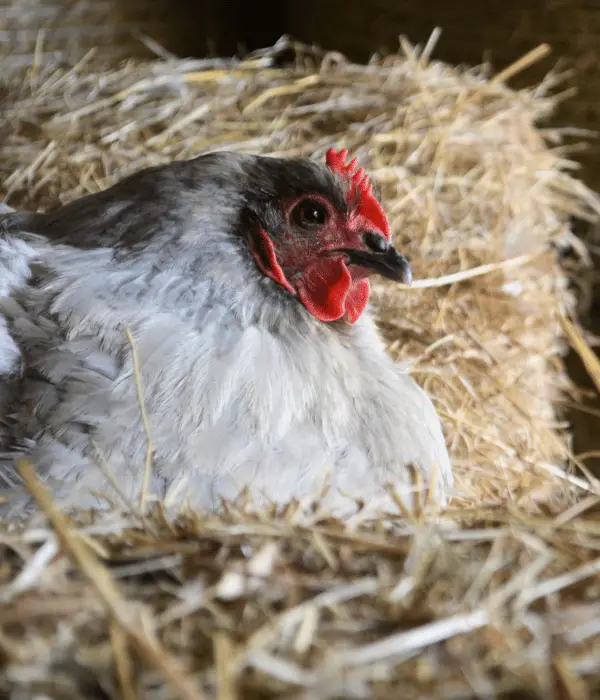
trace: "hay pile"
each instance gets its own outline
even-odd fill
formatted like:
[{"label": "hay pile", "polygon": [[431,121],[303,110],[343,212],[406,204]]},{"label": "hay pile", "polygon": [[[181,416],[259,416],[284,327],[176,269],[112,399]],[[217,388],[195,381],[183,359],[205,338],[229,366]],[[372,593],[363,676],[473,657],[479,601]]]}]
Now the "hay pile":
[{"label": "hay pile", "polygon": [[171,526],[159,514],[112,513],[68,523],[53,514],[54,529],[42,525],[0,535],[0,651],[7,666],[0,687],[6,697],[117,698],[415,698],[500,697],[516,689],[538,698],[588,698],[600,692],[599,517],[599,485],[584,473],[569,473],[569,434],[558,408],[576,394],[563,371],[565,319],[575,302],[556,252],[576,248],[574,268],[585,255],[570,233],[569,216],[596,219],[600,201],[570,174],[566,131],[543,131],[537,125],[552,113],[561,76],[551,74],[542,85],[516,93],[503,83],[519,65],[492,79],[484,68],[461,70],[428,60],[431,44],[420,53],[405,44],[400,55],[358,66],[335,54],[321,54],[285,43],[245,61],[129,62],[117,69],[93,70],[84,63],[68,67],[41,64],[6,81],[0,162],[0,193],[13,208],[46,208],[105,187],[140,167],[220,149],[323,158],[328,146],[347,146],[380,184],[397,245],[412,261],[416,283],[410,292],[377,283],[374,303],[392,355],[413,361],[413,372],[436,401],[451,449],[457,481],[452,507],[437,524],[418,512],[350,528],[319,515],[301,518],[293,508],[250,516],[240,503],[221,518],[190,514]]}]

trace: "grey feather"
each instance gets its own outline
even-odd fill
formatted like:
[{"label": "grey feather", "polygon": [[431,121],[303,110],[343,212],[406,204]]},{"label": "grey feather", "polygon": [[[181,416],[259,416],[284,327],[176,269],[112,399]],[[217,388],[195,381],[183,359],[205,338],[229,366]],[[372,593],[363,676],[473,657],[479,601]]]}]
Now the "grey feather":
[{"label": "grey feather", "polygon": [[153,444],[153,489],[161,498],[173,494],[197,507],[217,508],[222,497],[234,497],[246,486],[257,500],[281,503],[313,493],[325,471],[332,485],[328,501],[341,512],[348,504],[342,492],[374,502],[383,497],[386,482],[405,484],[411,462],[427,477],[437,468],[439,493],[443,498],[452,485],[452,472],[440,424],[431,401],[411,377],[388,358],[368,311],[355,324],[318,322],[294,297],[261,274],[248,252],[245,234],[249,211],[268,215],[271,200],[309,188],[343,198],[342,189],[328,169],[315,163],[221,153],[141,171],[102,193],[84,197],[48,214],[14,213],[0,216],[0,406],[4,419],[0,437],[0,489],[14,514],[30,504],[14,469],[17,455],[27,454],[63,506],[100,506],[93,489],[113,494],[105,470],[111,471],[125,496],[134,499],[140,492],[147,444],[126,330],[131,329],[142,372],[142,384]]}]

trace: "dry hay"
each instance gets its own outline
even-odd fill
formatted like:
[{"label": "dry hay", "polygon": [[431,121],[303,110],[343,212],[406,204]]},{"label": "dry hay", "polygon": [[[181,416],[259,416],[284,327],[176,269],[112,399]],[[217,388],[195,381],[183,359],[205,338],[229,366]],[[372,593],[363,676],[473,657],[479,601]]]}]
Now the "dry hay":
[{"label": "dry hay", "polygon": [[[394,356],[412,359],[414,376],[426,386],[442,416],[458,479],[453,503],[442,519],[426,517],[426,508],[374,522],[336,523],[318,511],[306,517],[294,509],[250,515],[240,503],[219,518],[190,513],[173,526],[159,514],[115,513],[68,522],[53,513],[53,529],[40,525],[0,536],[0,650],[7,665],[0,689],[7,697],[222,698],[410,698],[507,697],[512,690],[541,698],[600,698],[599,483],[587,476],[584,463],[569,454],[568,432],[557,408],[576,395],[565,375],[561,358],[567,346],[563,327],[585,353],[585,342],[565,318],[575,305],[564,267],[556,252],[571,247],[586,257],[568,229],[570,215],[594,220],[600,210],[598,199],[570,174],[566,130],[543,131],[538,125],[552,113],[561,76],[553,74],[533,89],[514,92],[503,83],[512,70],[492,79],[484,68],[459,70],[433,61],[404,43],[401,55],[355,66],[336,54],[320,55],[297,45],[294,65],[286,68],[279,59],[290,48],[283,42],[278,48],[242,62],[182,61],[126,64],[115,70],[93,71],[84,62],[66,69],[42,64],[6,82],[0,192],[13,207],[44,208],[105,187],[139,167],[219,149],[321,157],[329,146],[347,146],[380,184],[397,245],[411,258],[417,283],[411,291],[382,282],[376,286],[376,310]],[[54,511],[42,494],[37,495],[49,514]]]}]

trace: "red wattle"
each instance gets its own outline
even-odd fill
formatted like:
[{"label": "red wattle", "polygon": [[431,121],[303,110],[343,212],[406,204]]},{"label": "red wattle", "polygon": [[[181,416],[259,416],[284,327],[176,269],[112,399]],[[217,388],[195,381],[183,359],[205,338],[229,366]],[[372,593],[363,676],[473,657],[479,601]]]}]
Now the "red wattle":
[{"label": "red wattle", "polygon": [[361,279],[353,283],[346,297],[346,309],[345,318],[350,324],[354,324],[362,314],[368,302],[370,290],[369,280],[365,279]]},{"label": "red wattle", "polygon": [[313,264],[306,270],[297,286],[298,294],[302,303],[313,316],[324,322],[329,322],[337,320],[343,317],[351,324],[355,323],[363,311],[368,301],[369,291],[369,284],[367,280],[354,281],[344,261],[325,258]]}]

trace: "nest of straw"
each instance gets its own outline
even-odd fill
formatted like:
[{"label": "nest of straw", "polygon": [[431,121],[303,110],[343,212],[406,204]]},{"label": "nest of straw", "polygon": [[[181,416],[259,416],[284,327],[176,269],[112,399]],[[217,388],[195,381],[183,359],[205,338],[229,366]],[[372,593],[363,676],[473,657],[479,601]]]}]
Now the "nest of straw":
[{"label": "nest of straw", "polygon": [[[301,515],[293,504],[281,511],[248,512],[243,502],[229,505],[221,516],[187,513],[169,523],[160,510],[62,516],[26,467],[23,472],[48,519],[15,530],[6,525],[0,537],[0,651],[6,664],[0,687],[6,697],[115,698],[444,698],[489,697],[590,698],[600,691],[599,486],[571,451],[562,408],[577,397],[561,362],[570,339],[595,372],[594,358],[569,316],[575,303],[566,268],[579,269],[585,253],[570,232],[570,218],[597,219],[600,200],[572,175],[565,130],[541,128],[556,105],[560,76],[550,73],[542,84],[516,92],[505,85],[510,76],[544,52],[543,48],[493,78],[485,68],[459,69],[429,60],[433,40],[421,51],[403,43],[401,54],[357,65],[336,54],[318,52],[284,41],[245,60],[132,62],[103,70],[83,60],[68,67],[38,62],[33,70],[13,73],[4,83],[0,194],[12,207],[45,209],[105,186],[142,167],[219,149],[322,158],[329,146],[347,147],[380,185],[396,244],[411,258],[416,282],[410,291],[383,282],[375,286],[375,310],[392,355],[411,362],[413,374],[433,398],[444,424],[458,482],[450,509],[433,522],[422,507],[377,521],[336,522],[314,505],[314,513]],[[561,264],[559,252],[577,252]]]}]

